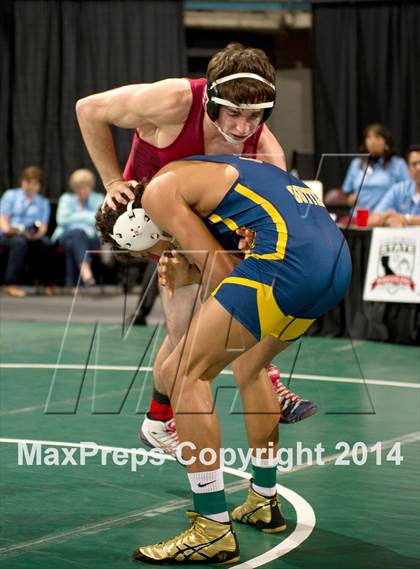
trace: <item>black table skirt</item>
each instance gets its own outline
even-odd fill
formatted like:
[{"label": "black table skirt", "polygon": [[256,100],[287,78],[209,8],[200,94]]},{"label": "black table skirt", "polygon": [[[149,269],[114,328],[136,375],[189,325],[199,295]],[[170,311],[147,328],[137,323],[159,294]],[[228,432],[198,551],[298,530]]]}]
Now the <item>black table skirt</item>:
[{"label": "black table skirt", "polygon": [[336,307],[317,320],[308,332],[308,335],[336,337],[350,337],[354,339],[363,339],[405,344],[420,345],[420,304],[369,302],[362,301],[372,230],[342,229],[348,243],[353,263],[353,273],[350,287],[343,301]]}]

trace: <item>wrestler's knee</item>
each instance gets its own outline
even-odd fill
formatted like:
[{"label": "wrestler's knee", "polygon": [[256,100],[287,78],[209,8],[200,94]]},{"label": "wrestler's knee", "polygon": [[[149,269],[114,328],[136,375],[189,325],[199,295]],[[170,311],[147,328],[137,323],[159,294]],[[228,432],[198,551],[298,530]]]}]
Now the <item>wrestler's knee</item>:
[{"label": "wrestler's knee", "polygon": [[175,379],[182,378],[183,382],[190,383],[197,380],[211,381],[219,371],[212,361],[212,359],[204,354],[198,355],[183,353],[179,347],[162,363],[161,374],[164,379],[167,390],[173,390]]},{"label": "wrestler's knee", "polygon": [[237,383],[239,387],[248,383],[249,382],[254,380],[259,377],[260,373],[264,368],[260,365],[256,365],[248,358],[242,356],[242,357],[232,362],[232,369]]}]

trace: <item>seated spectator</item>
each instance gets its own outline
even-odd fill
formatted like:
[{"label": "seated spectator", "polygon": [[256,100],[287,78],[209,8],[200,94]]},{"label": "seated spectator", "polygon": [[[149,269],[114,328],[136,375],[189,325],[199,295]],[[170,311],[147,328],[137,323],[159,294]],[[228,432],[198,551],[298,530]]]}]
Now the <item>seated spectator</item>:
[{"label": "seated spectator", "polygon": [[375,123],[370,125],[365,129],[360,149],[361,153],[369,153],[371,157],[362,157],[353,159],[348,169],[343,185],[344,191],[347,195],[347,202],[350,207],[354,206],[357,200],[356,208],[368,208],[372,212],[393,184],[409,180],[409,176],[406,163],[403,159],[397,156],[393,147],[391,136],[388,130],[381,123]]},{"label": "seated spectator", "polygon": [[394,184],[376,207],[374,211],[370,216],[368,222],[370,227],[380,226],[393,227],[404,227],[412,225],[420,225],[420,143],[409,147],[406,154],[409,172],[411,179],[407,181]]},{"label": "seated spectator", "polygon": [[100,249],[100,244],[95,227],[95,215],[103,200],[104,196],[97,192],[93,191],[96,182],[94,174],[88,169],[78,169],[72,173],[69,179],[69,185],[72,191],[63,194],[59,199],[56,216],[57,226],[51,239],[63,246],[65,253],[66,272],[65,281],[66,286],[73,288],[77,285],[80,276],[81,281],[86,287],[96,284],[91,269],[91,258],[85,251]]},{"label": "seated spectator", "polygon": [[0,242],[7,250],[7,262],[4,280],[6,293],[16,297],[23,297],[27,293],[20,287],[26,262],[29,262],[32,266],[34,276],[42,283],[47,285],[45,291],[48,295],[54,293],[51,277],[51,243],[46,236],[50,214],[50,204],[47,198],[40,195],[42,180],[42,169],[36,166],[29,166],[23,170],[19,188],[7,190],[2,197],[0,203]]}]

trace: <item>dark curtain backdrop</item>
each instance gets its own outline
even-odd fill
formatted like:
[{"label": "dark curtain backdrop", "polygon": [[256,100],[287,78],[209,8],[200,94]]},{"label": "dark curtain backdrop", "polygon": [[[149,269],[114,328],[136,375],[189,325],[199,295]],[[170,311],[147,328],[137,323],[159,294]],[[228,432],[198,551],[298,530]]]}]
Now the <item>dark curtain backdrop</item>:
[{"label": "dark curtain backdrop", "polygon": [[[165,78],[186,75],[186,54],[182,3],[171,1],[104,1],[3,1],[0,11],[1,17],[0,123],[0,192],[17,183],[22,168],[31,164],[43,166],[46,178],[45,194],[54,201],[66,189],[68,176],[75,169],[83,166],[92,167],[84,146],[75,115],[75,103],[80,97],[130,83],[151,82]],[[115,129],[117,153],[122,164],[127,157],[130,147],[132,131]]]},{"label": "dark curtain backdrop", "polygon": [[[420,143],[420,1],[346,2],[323,2],[319,0],[313,3],[313,80],[315,135],[315,147],[318,160],[322,153],[334,153],[357,152],[363,130],[371,122],[383,122],[390,130],[397,148],[404,152],[410,143]],[[326,188],[341,185],[349,160],[325,159],[320,176]]]}]

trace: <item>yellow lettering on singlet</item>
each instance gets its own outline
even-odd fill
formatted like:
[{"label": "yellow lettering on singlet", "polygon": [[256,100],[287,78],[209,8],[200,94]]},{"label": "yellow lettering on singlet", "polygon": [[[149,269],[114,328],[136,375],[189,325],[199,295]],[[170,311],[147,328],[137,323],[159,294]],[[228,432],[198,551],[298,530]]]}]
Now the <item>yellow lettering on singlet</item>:
[{"label": "yellow lettering on singlet", "polygon": [[322,206],[320,207],[325,207],[322,201],[317,195],[314,191],[309,188],[292,185],[288,185],[287,189],[295,199],[299,203],[309,203],[315,205]]}]

